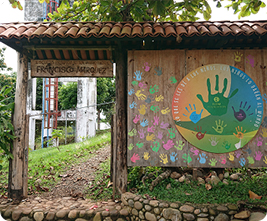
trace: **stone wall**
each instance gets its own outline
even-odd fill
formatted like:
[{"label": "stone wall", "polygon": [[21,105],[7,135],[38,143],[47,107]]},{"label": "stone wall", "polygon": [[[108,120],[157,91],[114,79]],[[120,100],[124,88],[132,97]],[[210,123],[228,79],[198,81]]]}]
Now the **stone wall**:
[{"label": "stone wall", "polygon": [[224,205],[206,204],[197,205],[188,203],[184,204],[177,202],[173,203],[159,200],[147,199],[146,197],[140,196],[128,192],[122,195],[121,202],[113,202],[111,201],[94,203],[87,201],[89,200],[76,199],[69,197],[65,197],[54,202],[37,198],[30,202],[23,202],[18,205],[14,205],[10,202],[6,203],[1,202],[0,209],[1,214],[6,220],[11,221],[61,221],[65,220],[70,221],[84,221],[88,220],[95,221],[125,221],[143,220],[154,221],[178,221],[183,220],[194,221],[226,221],[230,220],[241,221],[257,221],[261,220],[265,217],[266,209],[265,213],[261,212],[251,212],[248,210],[241,210],[239,205],[228,204]]}]

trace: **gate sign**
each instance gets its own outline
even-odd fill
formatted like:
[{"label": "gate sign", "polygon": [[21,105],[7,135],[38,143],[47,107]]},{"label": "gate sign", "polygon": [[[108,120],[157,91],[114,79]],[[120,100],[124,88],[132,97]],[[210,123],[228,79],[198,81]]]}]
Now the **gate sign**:
[{"label": "gate sign", "polygon": [[202,66],[191,72],[184,77],[175,90],[172,102],[172,111],[173,119],[179,131],[186,140],[196,147],[202,150],[213,153],[227,153],[241,148],[249,142],[256,134],[261,124],[263,113],[263,104],[261,94],[257,86],[251,78],[242,71],[232,66],[221,64],[213,64]]},{"label": "gate sign", "polygon": [[113,77],[113,65],[111,61],[107,60],[31,60],[31,77],[52,77],[54,78],[59,77]]}]

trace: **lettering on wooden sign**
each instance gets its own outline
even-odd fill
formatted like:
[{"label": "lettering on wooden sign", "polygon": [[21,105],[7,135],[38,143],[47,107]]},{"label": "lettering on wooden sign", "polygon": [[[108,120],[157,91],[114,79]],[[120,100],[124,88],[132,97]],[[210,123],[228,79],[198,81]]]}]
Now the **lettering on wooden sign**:
[{"label": "lettering on wooden sign", "polygon": [[69,60],[31,60],[31,76],[34,77],[113,77],[113,67],[111,61],[107,60],[101,60],[97,61],[93,60],[91,61]]}]

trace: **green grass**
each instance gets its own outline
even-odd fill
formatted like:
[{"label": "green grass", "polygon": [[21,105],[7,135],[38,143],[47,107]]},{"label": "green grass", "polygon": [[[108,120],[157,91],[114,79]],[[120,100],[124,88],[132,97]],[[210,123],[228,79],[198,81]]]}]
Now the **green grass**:
[{"label": "green grass", "polygon": [[[28,180],[29,193],[39,191],[43,191],[35,184],[37,179],[41,188],[44,187],[50,188],[56,185],[60,178],[59,175],[64,173],[71,166],[78,163],[83,162],[87,160],[93,156],[92,152],[104,146],[105,145],[110,144],[111,140],[110,132],[105,131],[104,133],[101,133],[92,138],[80,143],[65,145],[58,148],[54,147],[45,148],[33,151],[29,153],[28,174],[29,179]],[[2,162],[3,168],[0,172],[0,195],[6,194],[7,189],[8,177],[8,161]]]}]

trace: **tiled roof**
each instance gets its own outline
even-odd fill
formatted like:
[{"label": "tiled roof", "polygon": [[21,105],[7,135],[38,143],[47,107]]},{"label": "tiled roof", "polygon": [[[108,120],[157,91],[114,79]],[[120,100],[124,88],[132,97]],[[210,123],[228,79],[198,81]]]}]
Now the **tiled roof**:
[{"label": "tiled roof", "polygon": [[49,38],[53,39],[58,38],[62,39],[67,38],[77,39],[84,38],[104,38],[102,37],[111,38],[144,38],[148,36],[155,38],[160,36],[164,38],[182,36],[188,37],[197,36],[242,36],[240,35],[247,36],[256,35],[261,36],[267,34],[267,21],[242,21],[232,22],[228,21],[212,22],[208,22],[163,22],[159,23],[151,22],[138,23],[122,22],[106,22],[102,23],[86,22],[73,22],[53,23],[33,22],[0,24],[0,39],[20,39]]}]

